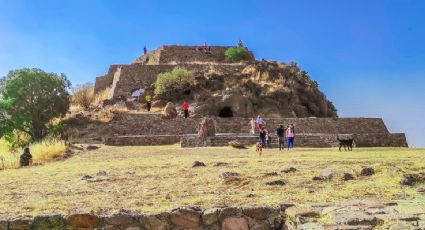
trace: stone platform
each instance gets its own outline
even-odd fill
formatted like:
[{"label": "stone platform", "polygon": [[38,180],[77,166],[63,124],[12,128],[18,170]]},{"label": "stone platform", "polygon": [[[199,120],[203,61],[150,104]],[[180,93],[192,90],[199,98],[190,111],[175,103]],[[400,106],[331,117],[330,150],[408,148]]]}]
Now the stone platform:
[{"label": "stone platform", "polygon": [[[196,126],[201,120],[201,118],[193,118],[185,119],[180,117],[173,119],[162,119],[160,114],[123,114],[107,124],[103,124],[91,126],[91,132],[103,137],[105,144],[112,145],[161,145],[181,143],[182,147],[211,146],[227,146],[229,141],[236,140],[247,145],[252,145],[258,142],[258,136],[250,134],[249,118],[233,117],[235,118],[227,118],[213,117],[216,127],[217,136],[210,138],[202,145],[197,138],[197,134]],[[404,133],[389,133],[382,119],[378,118],[271,118],[266,120],[268,129],[272,137],[272,146],[277,146],[275,132],[276,128],[280,125],[294,124],[296,132],[295,144],[299,147],[329,147],[339,145],[336,139],[337,135],[350,135],[354,137],[356,146],[361,147],[408,147]]]}]

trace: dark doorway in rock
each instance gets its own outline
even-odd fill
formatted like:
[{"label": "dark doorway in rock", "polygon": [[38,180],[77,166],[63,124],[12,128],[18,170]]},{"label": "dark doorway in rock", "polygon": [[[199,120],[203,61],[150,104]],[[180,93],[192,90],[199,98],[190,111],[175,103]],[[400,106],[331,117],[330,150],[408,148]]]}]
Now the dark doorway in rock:
[{"label": "dark doorway in rock", "polygon": [[233,112],[231,107],[225,106],[227,107],[223,107],[220,111],[219,113],[219,117],[233,117]]}]

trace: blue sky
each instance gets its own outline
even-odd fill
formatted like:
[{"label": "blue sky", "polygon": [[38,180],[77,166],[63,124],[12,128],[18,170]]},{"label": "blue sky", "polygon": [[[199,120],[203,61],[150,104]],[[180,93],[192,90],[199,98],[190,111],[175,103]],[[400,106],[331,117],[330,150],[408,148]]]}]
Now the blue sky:
[{"label": "blue sky", "polygon": [[52,72],[65,72],[74,84],[93,81],[95,77],[104,74],[112,63],[130,63],[143,52],[143,46],[153,49],[163,44],[183,44],[192,45],[201,44],[205,41],[212,45],[234,45],[240,37],[258,59],[264,58],[286,62],[295,60],[320,84],[320,88],[336,106],[341,116],[382,117],[391,131],[407,133],[409,145],[416,147],[425,147],[425,13],[425,1],[419,0],[367,0],[345,1],[336,0],[248,1],[215,0],[211,1],[127,1],[71,0],[67,1],[47,0],[31,1],[13,0],[0,0],[0,76],[4,76],[9,70],[25,67],[37,67]]}]

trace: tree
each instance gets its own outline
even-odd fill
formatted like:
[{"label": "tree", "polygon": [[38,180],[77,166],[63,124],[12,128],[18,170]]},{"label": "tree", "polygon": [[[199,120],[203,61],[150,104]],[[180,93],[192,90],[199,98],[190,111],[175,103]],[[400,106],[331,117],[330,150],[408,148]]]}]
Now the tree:
[{"label": "tree", "polygon": [[65,74],[47,73],[40,69],[24,69],[11,71],[1,80],[0,91],[0,138],[4,136],[10,135],[15,131],[23,132],[29,135],[33,141],[38,141],[47,135],[47,124],[54,118],[64,116],[68,110],[70,102],[70,96],[68,90],[71,84]]}]

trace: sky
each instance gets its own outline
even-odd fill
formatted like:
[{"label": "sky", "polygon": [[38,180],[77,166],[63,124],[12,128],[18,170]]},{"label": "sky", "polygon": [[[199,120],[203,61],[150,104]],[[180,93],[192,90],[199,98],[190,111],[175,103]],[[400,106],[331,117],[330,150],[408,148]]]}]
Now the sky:
[{"label": "sky", "polygon": [[206,41],[211,45],[236,45],[238,38],[242,40],[258,59],[276,60],[282,62],[296,61],[315,80],[319,82],[320,88],[335,105],[340,117],[382,117],[391,132],[405,132],[410,147],[425,147],[425,13],[425,0],[360,0],[352,1],[330,0],[276,0],[236,1],[228,0],[194,1],[90,0],[38,0],[0,0],[0,76],[5,76],[11,70],[26,67],[40,68],[48,72],[65,73],[74,85],[94,81],[95,77],[105,74],[110,64],[128,64],[142,54],[144,44],[151,50],[165,44],[200,45]]}]

